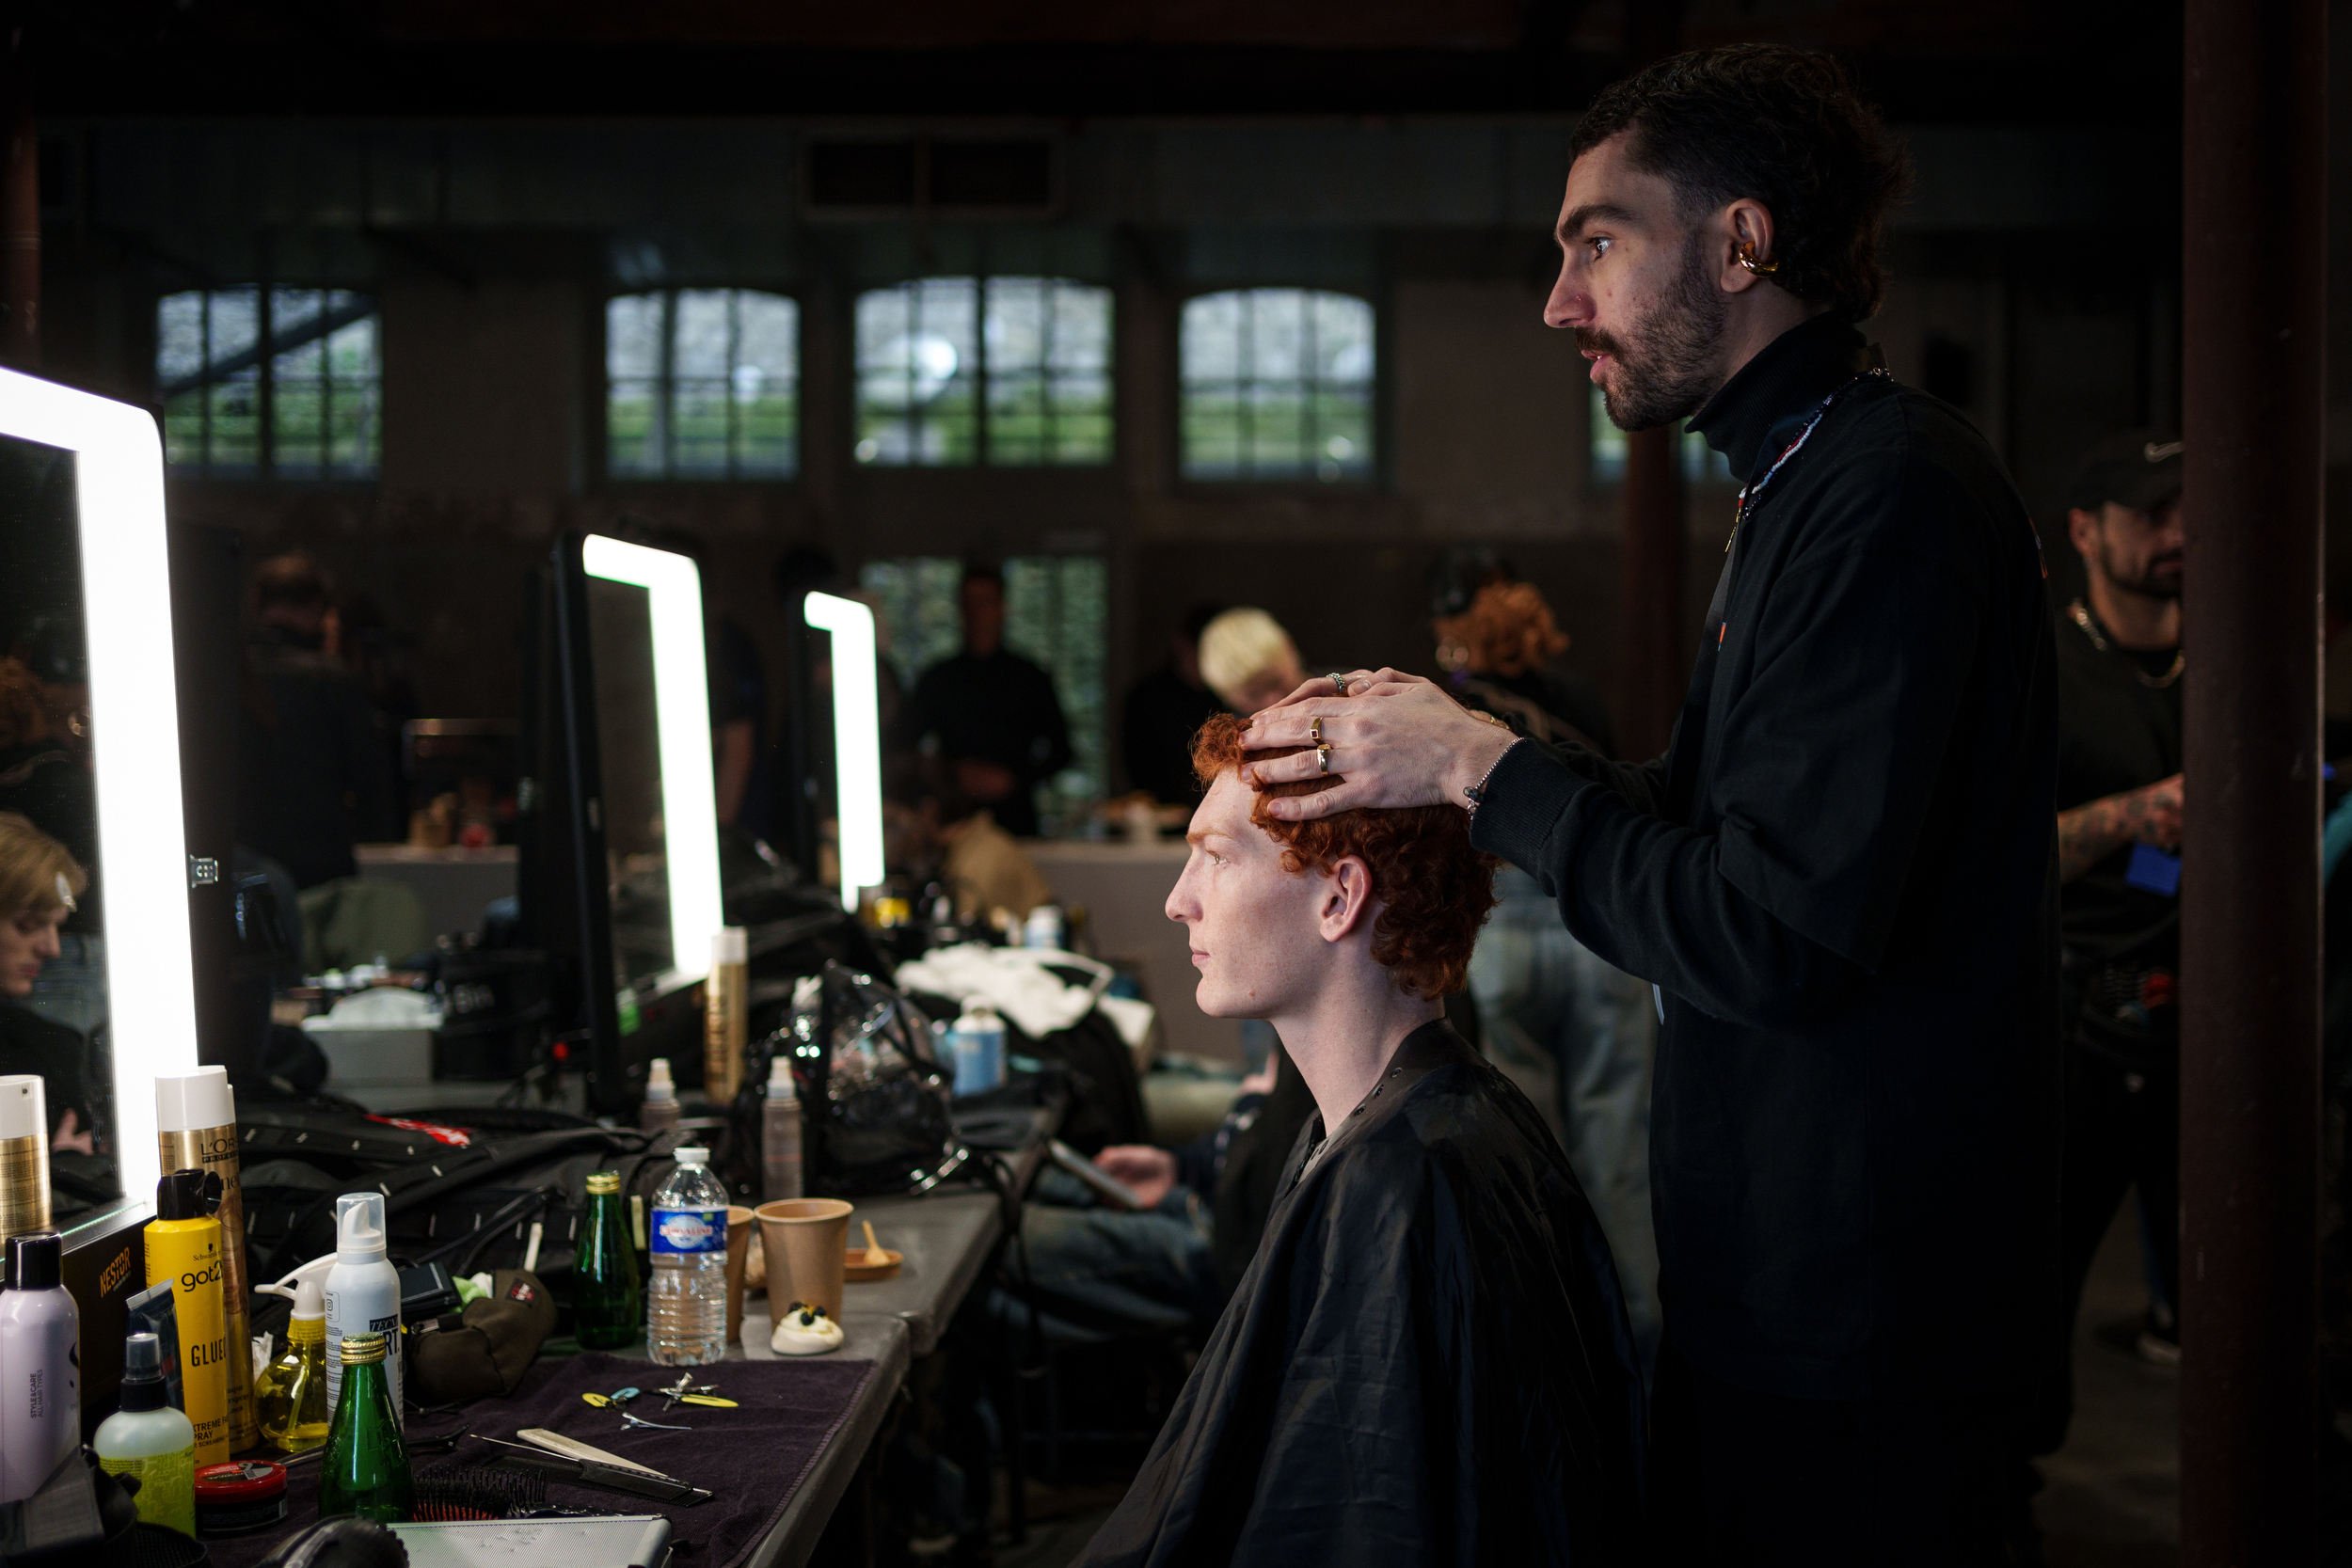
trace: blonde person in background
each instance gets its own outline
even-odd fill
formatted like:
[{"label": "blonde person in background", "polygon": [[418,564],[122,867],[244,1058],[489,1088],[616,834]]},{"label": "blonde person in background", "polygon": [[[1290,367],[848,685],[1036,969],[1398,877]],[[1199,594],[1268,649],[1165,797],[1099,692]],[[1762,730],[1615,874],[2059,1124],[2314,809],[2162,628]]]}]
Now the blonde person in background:
[{"label": "blonde person in background", "polygon": [[1245,608],[1229,610],[1210,621],[1200,635],[1199,664],[1202,680],[1233,713],[1248,716],[1283,699],[1305,678],[1300,659],[1290,635],[1263,610]]},{"label": "blonde person in background", "polygon": [[92,1153],[91,1109],[87,1094],[84,1038],[74,1031],[38,1014],[27,1006],[44,966],[60,956],[59,932],[87,884],[87,875],[65,847],[18,813],[0,811],[0,1073],[33,1073],[42,1077],[55,1149]]}]

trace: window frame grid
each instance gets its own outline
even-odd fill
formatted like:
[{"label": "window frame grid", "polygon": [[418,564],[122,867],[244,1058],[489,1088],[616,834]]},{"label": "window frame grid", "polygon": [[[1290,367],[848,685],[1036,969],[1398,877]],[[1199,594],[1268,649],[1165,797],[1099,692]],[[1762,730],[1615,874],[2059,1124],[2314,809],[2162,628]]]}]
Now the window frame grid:
[{"label": "window frame grid", "polygon": [[[1203,289],[1177,300],[1174,314],[1176,388],[1174,410],[1176,471],[1179,484],[1203,486],[1222,494],[1246,485],[1320,492],[1347,487],[1377,487],[1382,483],[1389,442],[1384,381],[1388,367],[1387,319],[1375,292],[1319,284],[1267,282]],[[1370,315],[1371,372],[1359,383],[1313,375],[1259,378],[1250,371],[1257,316],[1254,295],[1295,293],[1305,302],[1303,364],[1313,365],[1318,330],[1312,302],[1321,297],[1343,299],[1361,306]],[[1193,468],[1187,449],[1187,398],[1196,390],[1222,389],[1232,397],[1237,411],[1238,449],[1245,453],[1254,448],[1256,408],[1245,394],[1253,389],[1281,386],[1294,388],[1303,426],[1302,451],[1325,453],[1286,473],[1267,473],[1239,467],[1230,473],[1203,473]],[[1225,295],[1240,296],[1244,304],[1232,377],[1194,381],[1184,371],[1184,314],[1195,302]],[[1366,456],[1345,460],[1328,458],[1320,422],[1321,406],[1336,392],[1351,404],[1360,399]],[[1325,460],[1340,464],[1340,471],[1327,479],[1316,471]]]},{"label": "window frame grid", "polygon": [[[859,292],[852,303],[852,460],[860,468],[923,468],[1101,469],[1116,465],[1119,432],[1115,289],[1059,275],[975,273],[920,277]],[[861,434],[865,417],[864,389],[869,375],[902,376],[908,393],[901,412],[887,418],[903,422],[910,436],[909,450],[919,454],[926,416],[911,393],[920,375],[911,357],[904,368],[869,372],[856,347],[855,306],[873,293],[904,293],[910,300],[906,333],[911,341],[921,329],[925,283],[967,280],[972,284],[972,457],[960,461],[925,462],[918,456],[898,463],[859,456],[854,449],[872,437]],[[996,284],[1030,281],[1043,285],[1039,354],[1034,365],[1001,373],[992,368],[988,331],[990,296]],[[1059,324],[1056,302],[1065,289],[1102,296],[1105,310],[1104,363],[1099,371],[1064,370],[1054,364],[1054,346]],[[991,393],[1001,374],[1009,383],[1026,382],[1042,390],[1040,434],[1036,457],[1002,458],[995,453]],[[1082,417],[1065,414],[1057,404],[1056,390],[1061,384],[1098,377],[1105,397],[1102,415],[1108,427],[1100,457],[1068,458],[1058,456],[1065,423]],[[949,385],[968,372],[961,363]]]},{"label": "window frame grid", "polygon": [[[167,439],[167,471],[206,480],[315,483],[373,483],[380,479],[382,460],[381,410],[382,361],[381,302],[373,292],[326,284],[294,284],[275,279],[175,291],[156,297],[159,313],[165,299],[194,294],[199,301],[199,370],[213,366],[215,303],[225,296],[252,295],[255,339],[248,349],[254,396],[254,457],[250,466],[224,464],[215,457],[215,399],[242,372],[205,381],[176,395],[197,397],[198,459],[170,463]],[[318,396],[318,460],[313,472],[289,474],[280,461],[277,410],[280,356],[315,343],[320,351],[319,370],[294,378],[315,386]],[[363,463],[337,464],[334,416],[341,381],[373,380],[377,405],[372,451]],[[278,295],[318,295],[319,310],[310,320],[322,321],[337,313],[336,296],[367,309],[285,349],[278,345]],[[334,372],[332,340],[353,325],[373,321],[376,329],[372,376],[347,379]],[[157,387],[167,428],[170,418],[170,401]]]},{"label": "window frame grid", "polygon": [[[796,483],[802,479],[802,438],[804,423],[802,324],[803,303],[797,295],[778,290],[730,284],[710,285],[666,284],[606,296],[603,319],[605,337],[602,457],[607,480],[630,483]],[[718,379],[724,389],[724,463],[721,470],[681,470],[678,463],[676,338],[680,295],[690,293],[715,293],[724,296],[726,316],[726,369]],[[736,382],[742,366],[742,302],[745,295],[758,295],[789,304],[793,320],[790,361],[790,433],[783,444],[784,463],[780,469],[746,471],[743,452],[745,421]],[[642,300],[650,297],[658,302],[654,370],[650,376],[614,377],[611,359],[611,307],[619,300]],[[660,453],[659,468],[620,469],[613,464],[613,388],[631,381],[651,383],[651,420],[644,440]]]}]

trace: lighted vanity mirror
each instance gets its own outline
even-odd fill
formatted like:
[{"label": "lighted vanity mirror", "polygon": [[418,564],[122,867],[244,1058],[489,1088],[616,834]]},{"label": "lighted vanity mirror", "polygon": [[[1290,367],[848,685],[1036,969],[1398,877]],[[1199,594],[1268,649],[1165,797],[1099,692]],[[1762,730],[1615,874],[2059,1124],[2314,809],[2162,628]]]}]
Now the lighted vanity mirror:
[{"label": "lighted vanity mirror", "polygon": [[712,937],[722,923],[715,792],[699,569],[689,556],[590,534],[580,546],[596,691],[596,719],[615,978],[619,986],[661,991],[708,974]]},{"label": "lighted vanity mirror", "polygon": [[[91,1228],[151,1201],[159,1171],[153,1078],[194,1070],[198,1061],[188,917],[191,879],[214,871],[188,862],[183,839],[161,443],[148,412],[14,372],[0,372],[0,1074],[38,1077],[44,1104],[37,1132],[27,1092],[0,1094],[17,1121],[0,1129],[0,1230]],[[41,1143],[49,1149],[47,1203],[26,1186]]]}]

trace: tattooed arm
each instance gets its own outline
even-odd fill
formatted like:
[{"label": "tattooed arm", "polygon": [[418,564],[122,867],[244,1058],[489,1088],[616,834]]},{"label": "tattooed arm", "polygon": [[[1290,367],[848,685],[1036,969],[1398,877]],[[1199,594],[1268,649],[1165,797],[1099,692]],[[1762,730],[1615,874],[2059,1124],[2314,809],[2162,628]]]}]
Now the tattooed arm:
[{"label": "tattooed arm", "polygon": [[2096,800],[2058,815],[2060,881],[2075,879],[2125,843],[2145,842],[2169,850],[2177,850],[2182,832],[2183,779],[2178,774],[2142,788]]}]

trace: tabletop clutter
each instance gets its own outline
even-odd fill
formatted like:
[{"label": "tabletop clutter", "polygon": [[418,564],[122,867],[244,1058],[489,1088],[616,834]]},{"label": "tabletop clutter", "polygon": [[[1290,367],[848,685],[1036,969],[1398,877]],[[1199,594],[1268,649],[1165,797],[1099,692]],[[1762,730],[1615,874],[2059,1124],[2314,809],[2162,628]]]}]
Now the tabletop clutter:
[{"label": "tabletop clutter", "polygon": [[[546,1354],[560,1315],[532,1250],[523,1266],[454,1277],[441,1265],[402,1270],[391,1259],[384,1189],[334,1196],[334,1249],[259,1289],[292,1302],[282,1334],[249,1337],[235,1109],[222,1070],[157,1082],[164,1160],[152,1220],[127,1254],[149,1285],[130,1297],[118,1403],[84,1450],[79,1404],[78,1307],[60,1279],[61,1237],[48,1229],[7,1238],[0,1324],[0,1560],[14,1561],[137,1534],[141,1563],[283,1562],[311,1531],[349,1518],[391,1528],[415,1563],[468,1560],[463,1531],[485,1520],[552,1521],[509,1568],[596,1560],[658,1568],[681,1512],[726,1499],[691,1526],[706,1568],[719,1568],[773,1522],[876,1364],[868,1359],[828,1368],[724,1357],[740,1336],[745,1293],[765,1292],[771,1305],[767,1348],[777,1357],[820,1357],[842,1348],[845,1286],[896,1275],[903,1260],[865,1223],[860,1245],[849,1241],[850,1201],[800,1196],[799,1119],[768,1118],[762,1153],[771,1199],[754,1208],[732,1203],[703,1146],[669,1148],[674,1168],[646,1203],[625,1195],[619,1171],[590,1170],[569,1278],[569,1329],[580,1354]],[[194,1122],[201,1160],[174,1143]]]}]

